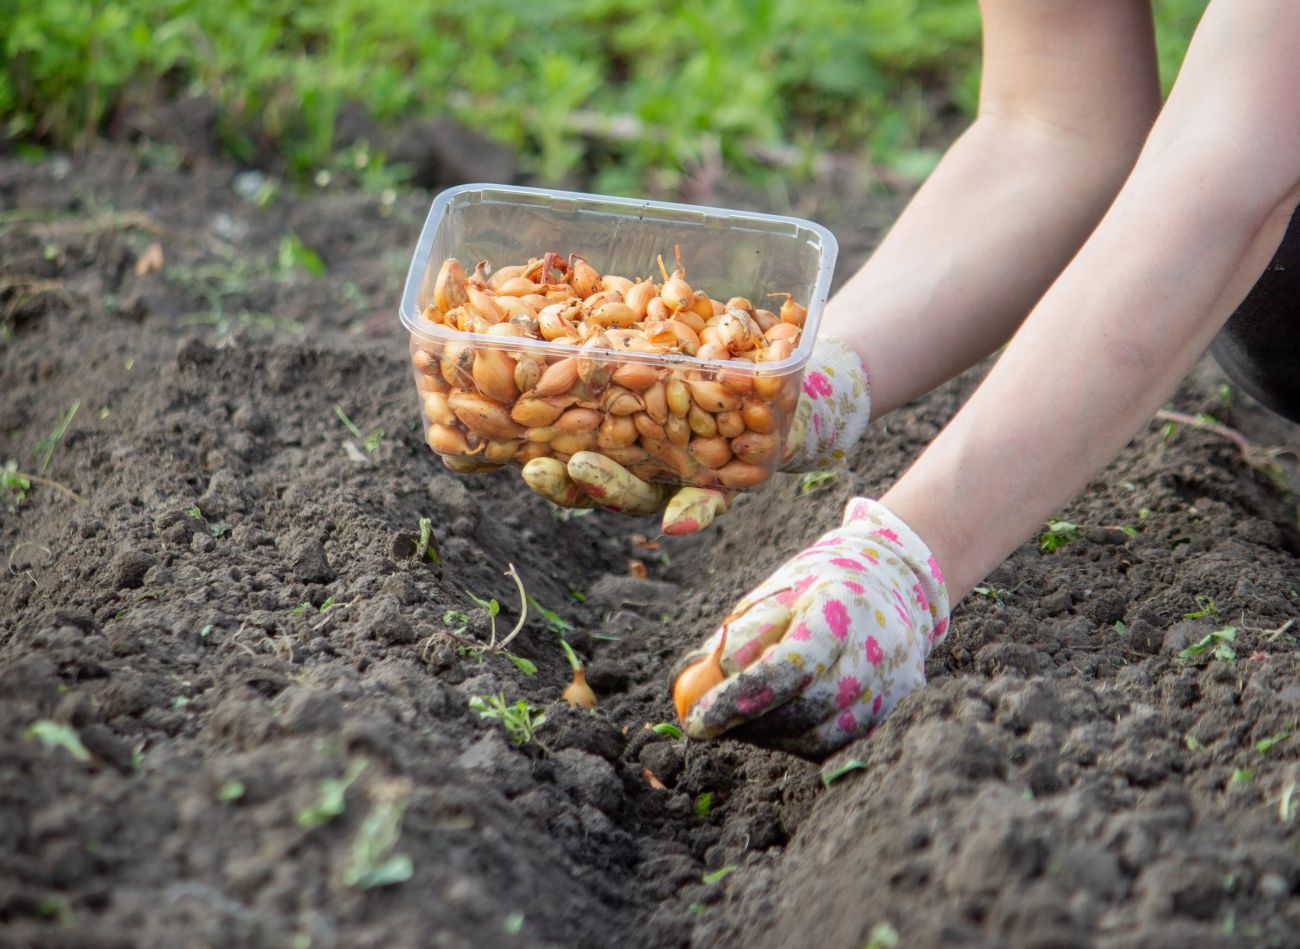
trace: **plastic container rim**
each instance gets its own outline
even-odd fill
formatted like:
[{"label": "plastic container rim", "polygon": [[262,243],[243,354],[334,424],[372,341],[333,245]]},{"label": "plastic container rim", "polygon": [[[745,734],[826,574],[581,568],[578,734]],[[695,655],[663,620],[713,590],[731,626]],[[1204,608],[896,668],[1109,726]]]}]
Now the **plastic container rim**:
[{"label": "plastic container rim", "polygon": [[[629,199],[600,194],[487,183],[467,183],[443,190],[435,198],[422,229],[408,271],[398,315],[409,332],[431,342],[464,342],[512,351],[565,356],[607,356],[620,360],[658,365],[680,364],[736,373],[787,374],[803,368],[808,363],[822,311],[829,295],[829,287],[838,252],[838,241],[827,228],[811,220],[761,212],[643,199]],[[613,213],[664,211],[728,216],[744,220],[794,225],[816,233],[820,241],[820,262],[808,307],[813,333],[802,333],[799,346],[788,358],[774,362],[754,363],[747,360],[707,360],[684,354],[659,354],[581,347],[522,337],[492,337],[459,331],[424,319],[416,300],[428,266],[434,235],[451,203],[462,193],[484,190],[549,198],[569,199],[608,205]]]}]

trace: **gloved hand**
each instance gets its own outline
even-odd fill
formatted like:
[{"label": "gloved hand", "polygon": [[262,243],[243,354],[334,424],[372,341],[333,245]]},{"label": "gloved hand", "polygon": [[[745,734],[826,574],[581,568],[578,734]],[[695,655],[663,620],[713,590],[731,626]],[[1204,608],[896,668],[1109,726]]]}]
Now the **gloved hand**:
[{"label": "gloved hand", "polygon": [[[702,530],[727,509],[731,496],[725,489],[669,486],[645,482],[622,466],[595,452],[578,452],[565,465],[550,458],[531,463],[524,473],[525,482],[534,490],[559,506],[575,508],[598,506],[640,517],[663,509],[662,532],[672,535]],[[847,344],[835,338],[819,337],[814,345],[780,467],[784,471],[806,471],[829,467],[860,439],[870,421],[869,381],[862,360]]]},{"label": "gloved hand", "polygon": [[[741,600],[724,625],[727,634],[720,661],[725,678],[698,698],[684,715],[684,731],[693,739],[707,739],[733,729],[735,736],[809,756],[823,756],[856,737],[869,733],[904,695],[923,684],[925,660],[934,644],[947,633],[949,604],[942,572],[923,540],[877,501],[856,497],[848,503],[842,525],[785,563],[766,581]],[[681,671],[715,652],[722,629],[678,663],[672,679],[676,683]]]}]

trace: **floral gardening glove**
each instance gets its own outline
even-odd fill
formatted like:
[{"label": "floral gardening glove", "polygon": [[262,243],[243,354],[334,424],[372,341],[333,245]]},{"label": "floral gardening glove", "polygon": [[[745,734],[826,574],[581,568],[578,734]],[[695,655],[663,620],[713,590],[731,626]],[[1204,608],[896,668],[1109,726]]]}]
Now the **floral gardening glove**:
[{"label": "floral gardening glove", "polygon": [[802,381],[802,392],[795,411],[795,416],[787,442],[781,470],[789,472],[800,472],[824,469],[842,460],[846,452],[861,439],[871,420],[870,386],[866,368],[861,358],[847,343],[835,338],[818,337]]},{"label": "floral gardening glove", "polygon": [[[724,625],[727,637],[720,660],[724,679],[700,696],[684,714],[684,729],[691,738],[708,739],[735,728],[734,736],[808,756],[822,756],[873,729],[904,695],[923,684],[925,660],[933,645],[947,633],[949,604],[942,572],[923,540],[877,501],[854,497],[847,506],[843,524],[782,565],[766,582],[742,599]],[[707,661],[723,633],[723,628],[678,664],[673,681],[696,661]]]},{"label": "floral gardening glove", "polygon": [[[620,465],[595,452],[579,452],[565,465],[547,458],[524,470],[525,481],[542,496],[563,507],[589,507],[594,505],[633,515],[647,515],[663,509],[662,532],[670,535],[692,533],[703,529],[727,509],[732,494],[724,489],[691,487],[677,488],[645,482]],[[807,471],[825,468],[842,459],[846,451],[861,438],[870,421],[870,399],[867,372],[860,357],[844,341],[820,336],[813,347],[780,468],[785,471]]]}]

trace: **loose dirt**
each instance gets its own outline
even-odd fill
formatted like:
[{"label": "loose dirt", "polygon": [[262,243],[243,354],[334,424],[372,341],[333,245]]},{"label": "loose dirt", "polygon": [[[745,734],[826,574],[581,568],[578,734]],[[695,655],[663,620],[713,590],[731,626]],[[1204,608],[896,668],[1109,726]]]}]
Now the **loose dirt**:
[{"label": "loose dirt", "polygon": [[[1172,946],[1296,941],[1300,710],[1297,430],[1224,391],[1212,365],[1201,366],[1171,406],[1241,429],[1257,447],[1251,459],[1214,432],[1156,421],[1063,512],[1079,536],[1051,554],[1027,543],[956,610],[952,637],[930,658],[929,679],[874,735],[821,764],[727,740],[691,746],[648,728],[673,719],[665,675],[672,662],[785,557],[837,522],[846,498],[885,491],[977,383],[982,367],[878,424],[839,478],[806,495],[790,475],[745,498],[705,536],[654,540],[655,522],[601,514],[563,519],[509,472],[463,478],[446,472],[423,444],[395,301],[430,191],[382,196],[336,187],[257,200],[257,182],[216,158],[103,144],[81,159],[0,160],[0,455],[80,496],[37,482],[23,503],[4,491],[0,524],[0,943],[19,946],[860,946],[896,931],[903,945]],[[503,630],[519,615],[511,563],[533,599],[563,621],[602,704],[591,714],[556,702],[569,676],[553,621],[533,610],[512,649],[538,669],[530,676],[503,657],[471,655],[455,640],[488,636],[489,613],[473,599],[498,599]],[[841,276],[852,271],[898,206],[847,192],[804,195],[790,211],[821,217],[842,239]],[[519,746],[469,701],[498,694],[545,714],[533,741]],[[429,518],[441,564],[413,557],[421,518]],[[41,442],[75,403],[77,410],[41,471]],[[165,253],[161,272],[136,274],[136,263],[155,240]],[[38,721],[50,736],[76,736],[84,756],[29,735]],[[826,786],[821,771],[853,757],[865,764]],[[1179,654],[1226,626],[1236,633],[1186,659]],[[648,580],[629,576],[630,558],[646,564]]]}]

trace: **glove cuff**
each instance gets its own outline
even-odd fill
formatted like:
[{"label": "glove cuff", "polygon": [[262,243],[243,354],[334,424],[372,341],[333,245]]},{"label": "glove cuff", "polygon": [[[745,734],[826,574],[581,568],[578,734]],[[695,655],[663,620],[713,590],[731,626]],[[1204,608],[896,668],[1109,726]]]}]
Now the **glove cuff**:
[{"label": "glove cuff", "polygon": [[870,388],[867,370],[862,358],[844,341],[830,337],[818,337],[802,380],[802,393],[796,408],[795,417],[787,443],[787,455],[781,468],[786,471],[801,472],[823,469],[843,460],[846,451],[860,440],[871,420]]},{"label": "glove cuff", "polygon": [[899,567],[910,573],[912,578],[910,602],[904,604],[917,621],[928,626],[924,630],[927,656],[934,644],[945,637],[949,627],[950,601],[942,570],[925,542],[904,522],[878,501],[867,498],[851,498],[846,507],[842,525],[882,548],[876,553],[881,560],[896,559]]}]

